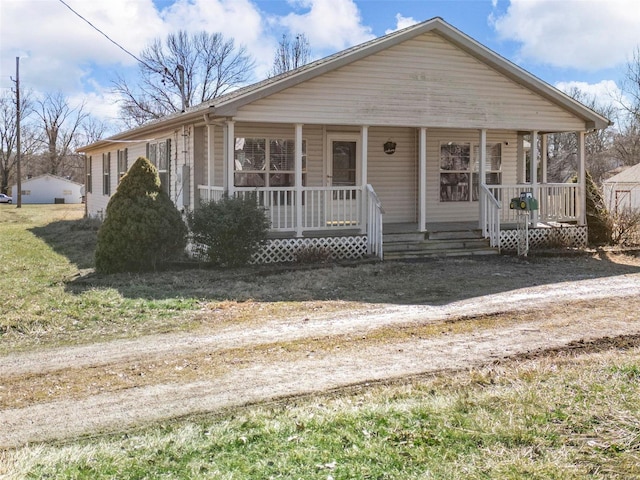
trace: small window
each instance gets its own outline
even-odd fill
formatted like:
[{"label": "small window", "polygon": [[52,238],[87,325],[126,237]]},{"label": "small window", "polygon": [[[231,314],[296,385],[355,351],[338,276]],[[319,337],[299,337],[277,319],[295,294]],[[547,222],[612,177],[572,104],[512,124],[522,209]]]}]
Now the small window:
[{"label": "small window", "polygon": [[117,150],[118,174],[118,181],[120,181],[127,171],[128,167],[128,149],[125,148],[124,150]]},{"label": "small window", "polygon": [[165,141],[147,144],[147,156],[150,162],[157,168],[161,184],[161,188],[169,195],[169,175],[171,152],[171,139]]},{"label": "small window", "polygon": [[88,193],[92,193],[92,158],[90,155],[86,160],[86,192]]},{"label": "small window", "polygon": [[111,157],[110,152],[103,154],[103,195],[110,195],[110,169]]}]

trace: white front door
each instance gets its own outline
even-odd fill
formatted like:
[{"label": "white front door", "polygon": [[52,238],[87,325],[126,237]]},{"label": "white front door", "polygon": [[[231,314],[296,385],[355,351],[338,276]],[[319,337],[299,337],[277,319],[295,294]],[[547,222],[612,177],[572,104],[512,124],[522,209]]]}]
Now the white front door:
[{"label": "white front door", "polygon": [[355,187],[359,185],[360,176],[360,143],[359,136],[329,135],[328,143],[327,186],[337,187],[332,191],[327,211],[327,223],[333,226],[357,226],[360,220],[359,211],[359,194],[357,189],[348,187]]}]

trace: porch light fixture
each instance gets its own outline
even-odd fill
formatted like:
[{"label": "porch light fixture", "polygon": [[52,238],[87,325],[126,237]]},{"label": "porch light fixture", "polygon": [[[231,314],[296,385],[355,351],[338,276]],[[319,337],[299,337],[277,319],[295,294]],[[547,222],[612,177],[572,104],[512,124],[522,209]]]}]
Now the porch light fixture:
[{"label": "porch light fixture", "polygon": [[383,145],[384,151],[384,153],[390,155],[394,154],[396,150],[396,142],[394,142],[390,140],[389,140]]}]

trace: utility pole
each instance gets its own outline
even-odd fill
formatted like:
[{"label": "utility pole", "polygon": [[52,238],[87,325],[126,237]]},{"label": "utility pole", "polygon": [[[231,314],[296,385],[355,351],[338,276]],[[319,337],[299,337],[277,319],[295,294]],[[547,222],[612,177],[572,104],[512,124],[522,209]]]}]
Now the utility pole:
[{"label": "utility pole", "polygon": [[17,183],[17,208],[21,208],[22,204],[21,181],[21,129],[20,122],[21,118],[20,99],[19,67],[19,57],[16,57],[16,112],[17,118],[16,117],[17,132],[16,145]]}]

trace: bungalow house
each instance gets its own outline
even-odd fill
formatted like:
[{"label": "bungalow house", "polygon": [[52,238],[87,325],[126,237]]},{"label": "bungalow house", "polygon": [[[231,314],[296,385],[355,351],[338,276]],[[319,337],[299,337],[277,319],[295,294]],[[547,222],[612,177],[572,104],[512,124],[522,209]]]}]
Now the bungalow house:
[{"label": "bungalow house", "polygon": [[[48,204],[61,203],[78,204],[82,203],[84,189],[83,185],[65,178],[50,174],[44,174],[39,176],[26,179],[21,182],[22,203],[29,204]],[[12,189],[14,200],[17,198],[17,183]]]},{"label": "bungalow house", "polygon": [[[450,231],[450,238],[460,238],[460,229],[477,231],[493,249],[514,247],[524,212],[509,209],[510,199],[526,191],[538,200],[539,209],[525,212],[531,240],[543,236],[550,226],[569,223],[570,242],[586,243],[584,134],[609,126],[608,120],[478,43],[437,17],[239,90],[80,149],[87,155],[87,202],[89,215],[101,215],[130,163],[139,156],[147,156],[158,168],[162,184],[180,210],[198,209],[199,204],[229,195],[255,194],[269,215],[273,237],[257,262],[291,260],[294,250],[305,244],[331,249],[336,257],[384,256],[393,246],[423,245]],[[546,183],[546,133],[574,132],[577,138],[579,163],[578,182],[569,184]]]}]

